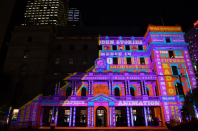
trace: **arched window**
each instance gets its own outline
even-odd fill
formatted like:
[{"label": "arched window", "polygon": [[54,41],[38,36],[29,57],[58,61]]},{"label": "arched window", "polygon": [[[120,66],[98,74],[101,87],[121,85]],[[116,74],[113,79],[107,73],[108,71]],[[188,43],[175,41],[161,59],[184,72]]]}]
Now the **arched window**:
[{"label": "arched window", "polygon": [[86,96],[86,88],[84,86],[81,90],[81,96]]},{"label": "arched window", "polygon": [[134,89],[135,88],[130,88],[130,90],[131,96],[135,96]]},{"label": "arched window", "polygon": [[147,94],[149,97],[149,90],[147,88]]},{"label": "arched window", "polygon": [[176,91],[176,95],[184,95],[183,88],[182,90],[182,85],[180,83],[176,83],[175,86]]},{"label": "arched window", "polygon": [[71,96],[72,92],[72,91],[71,87],[68,87],[66,91],[66,96]]},{"label": "arched window", "polygon": [[115,89],[115,96],[120,96],[119,88],[117,86]]}]

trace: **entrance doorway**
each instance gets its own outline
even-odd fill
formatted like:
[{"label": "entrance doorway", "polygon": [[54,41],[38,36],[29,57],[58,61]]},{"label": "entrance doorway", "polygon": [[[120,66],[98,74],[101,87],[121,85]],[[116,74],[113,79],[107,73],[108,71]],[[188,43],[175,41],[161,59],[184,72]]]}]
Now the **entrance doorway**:
[{"label": "entrance doorway", "polygon": [[105,127],[106,126],[107,118],[106,116],[107,112],[107,111],[105,107],[100,106],[100,108],[99,106],[96,110],[96,127]]}]

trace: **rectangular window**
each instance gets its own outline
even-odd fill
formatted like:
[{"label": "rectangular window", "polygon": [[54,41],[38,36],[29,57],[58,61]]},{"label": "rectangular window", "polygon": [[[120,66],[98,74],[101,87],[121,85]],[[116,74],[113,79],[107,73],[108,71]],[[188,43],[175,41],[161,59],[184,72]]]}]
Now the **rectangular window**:
[{"label": "rectangular window", "polygon": [[130,46],[128,45],[127,44],[125,48],[127,49],[125,50],[130,50]]},{"label": "rectangular window", "polygon": [[80,113],[80,123],[86,123],[86,110],[81,110]]},{"label": "rectangular window", "polygon": [[169,58],[174,58],[174,56],[173,51],[168,51],[169,55]]},{"label": "rectangular window", "polygon": [[60,58],[55,58],[55,64],[60,64]]},{"label": "rectangular window", "polygon": [[32,42],[32,37],[28,37],[27,40],[27,42]]},{"label": "rectangular window", "polygon": [[29,50],[25,50],[24,54],[24,58],[28,58],[29,56]]},{"label": "rectangular window", "polygon": [[13,121],[17,121],[19,110],[20,109],[13,109],[12,117],[11,120]]},{"label": "rectangular window", "polygon": [[102,50],[102,45],[99,45],[98,48],[98,50]]},{"label": "rectangular window", "polygon": [[141,50],[143,50],[143,46],[142,45],[138,45],[138,49]]},{"label": "rectangular window", "polygon": [[172,69],[173,75],[178,75],[178,73],[177,66],[173,66],[171,67]]},{"label": "rectangular window", "polygon": [[166,42],[166,43],[170,43],[170,38],[168,37],[165,38]]},{"label": "rectangular window", "polygon": [[140,58],[140,63],[141,65],[145,65],[145,61],[144,58]]},{"label": "rectangular window", "polygon": [[117,50],[117,45],[113,45],[113,50]]},{"label": "rectangular window", "polygon": [[127,58],[127,64],[131,64],[131,58]]},{"label": "rectangular window", "polygon": [[74,50],[74,45],[70,45],[70,50]]},{"label": "rectangular window", "polygon": [[152,63],[152,55],[150,55],[150,60]]},{"label": "rectangular window", "polygon": [[83,50],[87,50],[87,45],[83,45]]},{"label": "rectangular window", "polygon": [[113,64],[118,64],[118,62],[117,57],[114,57],[113,60]]},{"label": "rectangular window", "polygon": [[61,45],[57,45],[57,50],[61,50]]},{"label": "rectangular window", "polygon": [[25,65],[21,66],[20,75],[26,75],[26,72],[27,66],[23,66]]},{"label": "rectangular window", "polygon": [[87,57],[83,57],[83,65],[86,65],[87,63]]},{"label": "rectangular window", "polygon": [[73,57],[69,57],[69,64],[72,65],[73,65]]}]

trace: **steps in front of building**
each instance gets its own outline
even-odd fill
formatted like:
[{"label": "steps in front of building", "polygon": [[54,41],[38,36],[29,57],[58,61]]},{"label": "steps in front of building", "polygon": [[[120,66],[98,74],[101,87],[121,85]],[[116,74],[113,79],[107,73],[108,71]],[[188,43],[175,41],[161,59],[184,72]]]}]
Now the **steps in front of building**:
[{"label": "steps in front of building", "polygon": [[[106,130],[111,129],[116,129],[125,130],[123,129],[130,130],[128,129],[132,130],[130,129],[137,130],[168,130],[168,128],[164,126],[159,127],[149,126],[147,127],[55,127],[55,129],[77,129],[82,130],[82,129],[86,130],[93,129],[108,129]],[[38,129],[50,129],[50,127],[41,127]]]}]

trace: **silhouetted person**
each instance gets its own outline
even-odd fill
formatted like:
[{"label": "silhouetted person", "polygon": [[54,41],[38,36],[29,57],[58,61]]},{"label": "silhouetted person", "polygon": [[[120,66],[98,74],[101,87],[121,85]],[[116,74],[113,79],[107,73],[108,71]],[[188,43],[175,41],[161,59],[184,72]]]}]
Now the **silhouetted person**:
[{"label": "silhouetted person", "polygon": [[99,127],[101,127],[102,121],[102,119],[100,117],[98,121]]},{"label": "silhouetted person", "polygon": [[159,126],[159,122],[157,117],[155,117],[154,120],[154,124],[155,126]]}]

